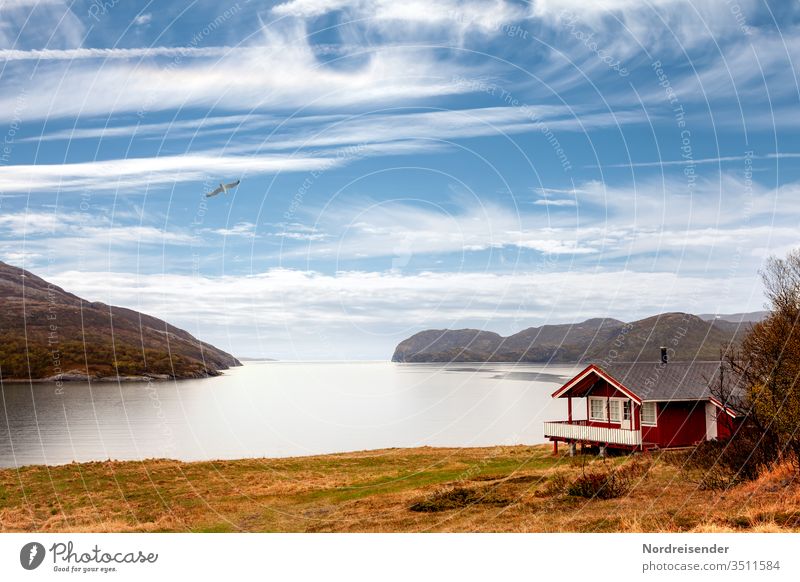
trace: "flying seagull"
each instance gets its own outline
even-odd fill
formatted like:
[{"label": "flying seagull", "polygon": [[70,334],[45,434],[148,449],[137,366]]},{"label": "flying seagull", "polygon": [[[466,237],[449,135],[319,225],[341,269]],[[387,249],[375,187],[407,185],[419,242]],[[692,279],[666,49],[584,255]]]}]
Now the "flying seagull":
[{"label": "flying seagull", "polygon": [[227,191],[238,186],[240,184],[240,180],[235,180],[237,181],[227,184],[220,183],[219,187],[209,193],[206,194],[206,197],[212,197],[217,195],[221,193],[227,193]]}]

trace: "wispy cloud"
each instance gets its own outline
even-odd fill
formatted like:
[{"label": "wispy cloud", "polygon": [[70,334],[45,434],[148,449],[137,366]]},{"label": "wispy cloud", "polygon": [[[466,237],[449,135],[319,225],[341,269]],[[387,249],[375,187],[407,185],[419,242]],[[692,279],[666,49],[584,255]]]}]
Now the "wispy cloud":
[{"label": "wispy cloud", "polygon": [[577,202],[575,200],[567,199],[561,199],[544,198],[537,200],[532,204],[542,206],[569,207],[577,206]]},{"label": "wispy cloud", "polygon": [[[543,105],[526,107],[490,107],[459,109],[410,110],[402,108],[371,114],[324,116],[299,116],[286,119],[264,114],[218,116],[169,122],[69,129],[50,132],[40,137],[22,138],[19,142],[63,140],[155,137],[161,140],[203,139],[203,144],[218,138],[228,154],[264,155],[270,152],[303,152],[307,155],[344,157],[351,161],[358,156],[410,154],[451,147],[451,141],[481,137],[502,136],[509,138],[519,134],[541,132],[544,123],[550,131],[581,132],[591,129],[641,123],[646,121],[640,112],[626,111],[612,113]],[[264,128],[269,130],[268,138],[264,137]],[[356,146],[353,150],[342,150],[349,146]]]},{"label": "wispy cloud", "polygon": [[143,26],[149,24],[152,20],[152,13],[141,13],[134,18],[134,23],[138,26]]},{"label": "wispy cloud", "polygon": [[754,160],[793,159],[800,158],[800,153],[788,152],[782,152],[775,154],[756,155],[751,153],[746,155],[724,156],[694,159],[670,160],[639,162],[634,162],[614,164],[605,164],[601,166],[594,164],[586,166],[594,168],[600,167],[611,168],[650,167],[687,166],[701,164],[726,164],[730,162],[741,162],[747,159]]},{"label": "wispy cloud", "polygon": [[202,131],[205,137],[210,130],[225,128],[228,135],[242,128],[252,129],[279,122],[279,118],[270,114],[251,114],[216,116],[208,116],[191,119],[174,120],[169,122],[151,123],[145,122],[134,124],[112,125],[73,128],[53,131],[33,137],[22,138],[16,141],[23,143],[30,142],[64,140],[68,141],[84,139],[108,139],[121,137],[125,138],[157,136],[162,139],[176,137],[190,137]]},{"label": "wispy cloud", "polygon": [[251,239],[256,237],[256,225],[251,222],[239,222],[230,227],[226,228],[212,229],[212,233],[226,237],[241,237]]},{"label": "wispy cloud", "polygon": [[[475,252],[510,247],[535,250],[543,253],[563,255],[582,255],[597,252],[597,245],[587,237],[576,238],[580,234],[574,229],[532,225],[532,217],[519,215],[494,204],[470,204],[452,213],[423,201],[378,203],[369,200],[358,199],[330,205],[322,215],[314,219],[319,228],[330,234],[337,235],[284,252],[284,256],[303,256],[321,258],[347,259],[377,257],[395,257],[404,265],[414,256],[447,253]],[[304,212],[311,220],[314,213],[307,208]]]},{"label": "wispy cloud", "polygon": [[130,48],[84,48],[62,49],[32,49],[28,50],[10,49],[0,50],[0,61],[72,61],[93,59],[108,60],[120,60],[143,59],[157,57],[176,57],[185,58],[218,57],[230,56],[243,49],[236,47],[219,46],[215,47],[187,47],[152,47]]},{"label": "wispy cloud", "polygon": [[153,244],[189,244],[195,241],[191,234],[180,229],[170,231],[147,224],[135,223],[112,222],[109,216],[97,213],[92,214],[62,211],[41,211],[6,212],[0,215],[0,232],[21,239],[42,241],[47,245],[56,245],[69,239],[83,240],[86,244],[86,249],[90,251],[92,243],[101,242],[114,245],[124,245],[128,243]]},{"label": "wispy cloud", "polygon": [[[545,198],[517,202],[518,211],[485,201],[451,200],[437,206],[421,200],[379,202],[363,198],[330,201],[324,209],[305,207],[302,212],[305,223],[314,224],[329,236],[324,239],[285,247],[281,256],[337,261],[376,258],[392,259],[378,262],[405,270],[410,266],[430,264],[430,257],[445,255],[461,257],[494,249],[532,250],[552,258],[562,257],[574,261],[574,267],[594,268],[597,264],[627,263],[631,268],[647,269],[656,256],[661,264],[669,264],[690,273],[723,272],[729,268],[755,273],[764,257],[796,242],[794,217],[800,210],[799,184],[789,184],[771,190],[731,173],[716,181],[698,180],[690,192],[681,178],[643,180],[635,186],[584,182],[571,191],[549,192]],[[776,214],[776,203],[783,210]]]},{"label": "wispy cloud", "polygon": [[272,12],[278,15],[311,18],[337,11],[346,11],[347,18],[356,22],[363,19],[363,26],[395,26],[395,34],[400,33],[406,36],[413,32],[406,29],[398,30],[398,26],[417,27],[417,33],[421,32],[419,27],[430,26],[445,28],[456,35],[462,35],[470,29],[489,33],[496,32],[502,24],[525,18],[525,10],[520,5],[502,0],[477,1],[473,0],[441,0],[435,3],[431,3],[424,0],[407,0],[401,3],[390,0],[292,0],[273,7]]},{"label": "wispy cloud", "polygon": [[616,114],[570,109],[564,106],[550,106],[542,105],[526,107],[492,107],[414,112],[399,110],[386,114],[360,115],[344,118],[288,138],[280,134],[274,135],[264,147],[279,149],[291,149],[303,147],[328,147],[348,144],[389,142],[403,140],[433,140],[440,141],[463,138],[510,135],[541,131],[543,122],[552,131],[584,131],[589,127],[614,127],[621,123],[640,123],[645,121],[640,112],[621,111]]},{"label": "wispy cloud", "polygon": [[316,227],[306,225],[299,223],[283,223],[275,225],[281,229],[279,230],[265,233],[266,235],[289,240],[300,241],[321,241],[330,238],[330,236]]},{"label": "wispy cloud", "polygon": [[[147,113],[189,107],[286,110],[352,107],[358,105],[420,100],[430,97],[466,93],[468,89],[454,82],[454,76],[465,72],[462,67],[438,60],[427,49],[384,46],[370,47],[361,52],[354,67],[333,67],[319,60],[308,41],[303,23],[296,22],[264,28],[262,44],[241,47],[229,54],[207,58],[182,60],[179,47],[171,60],[166,55],[160,61],[130,62],[123,58],[115,58],[109,62],[83,59],[58,62],[37,71],[33,78],[24,70],[6,70],[3,81],[27,88],[25,119],[68,117],[87,117],[127,112]],[[0,117],[8,118],[15,96],[0,97]]]},{"label": "wispy cloud", "polygon": [[108,212],[96,210],[91,213],[59,210],[17,211],[6,211],[0,214],[0,260],[31,269],[36,273],[45,276],[50,268],[57,267],[61,269],[103,268],[110,264],[130,264],[134,262],[142,266],[152,267],[162,263],[157,259],[151,260],[158,252],[183,247],[199,247],[205,244],[196,234],[183,227],[156,225],[154,216],[146,223],[140,219],[128,217],[126,212],[120,208],[119,212]]},{"label": "wispy cloud", "polygon": [[244,174],[264,174],[329,169],[341,164],[342,160],[334,158],[276,155],[248,156],[220,156],[192,154],[177,156],[167,156],[148,158],[133,158],[66,164],[13,165],[4,167],[0,177],[0,190],[10,192],[74,191],[85,190],[110,191],[122,190],[129,191],[157,185],[174,184],[187,181],[199,181],[220,175],[237,176]]},{"label": "wispy cloud", "polygon": [[3,0],[0,4],[2,15],[0,22],[0,48],[11,48],[44,47],[58,49],[79,47],[85,35],[85,27],[82,21],[71,9],[73,3],[62,0]]}]

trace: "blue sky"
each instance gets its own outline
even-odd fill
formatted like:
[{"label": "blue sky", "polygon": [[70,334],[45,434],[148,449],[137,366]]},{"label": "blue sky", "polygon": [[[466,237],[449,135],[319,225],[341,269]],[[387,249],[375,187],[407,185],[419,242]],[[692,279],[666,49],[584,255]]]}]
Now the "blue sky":
[{"label": "blue sky", "polygon": [[[664,311],[733,312],[759,309],[764,305],[757,273],[766,257],[797,247],[800,221],[798,81],[794,64],[800,55],[800,10],[794,2],[705,0],[483,1],[292,0],[287,2],[81,2],[0,0],[0,133],[0,260],[25,267],[84,297],[151,312],[239,355],[310,359],[378,359],[388,357],[398,340],[426,328],[478,327],[507,334],[532,325],[567,322],[605,315],[628,320]],[[242,183],[234,193],[206,200],[204,192],[238,178]]]}]

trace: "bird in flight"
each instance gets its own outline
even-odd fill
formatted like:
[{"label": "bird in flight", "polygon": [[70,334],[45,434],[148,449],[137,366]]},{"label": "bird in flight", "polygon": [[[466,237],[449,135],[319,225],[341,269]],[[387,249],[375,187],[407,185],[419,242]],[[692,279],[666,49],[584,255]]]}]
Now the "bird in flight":
[{"label": "bird in flight", "polygon": [[220,183],[219,187],[205,195],[209,198],[215,196],[221,193],[227,193],[227,191],[238,186],[240,184],[240,180],[235,180],[237,181],[227,184]]}]

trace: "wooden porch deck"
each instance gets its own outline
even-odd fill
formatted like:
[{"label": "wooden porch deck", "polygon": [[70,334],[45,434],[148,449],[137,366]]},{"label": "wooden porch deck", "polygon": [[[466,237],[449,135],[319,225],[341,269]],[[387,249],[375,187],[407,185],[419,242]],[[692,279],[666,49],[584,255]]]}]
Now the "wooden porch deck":
[{"label": "wooden porch deck", "polygon": [[582,420],[572,421],[550,421],[544,422],[544,436],[552,440],[570,441],[588,443],[595,443],[603,445],[619,445],[627,447],[640,447],[642,443],[641,431],[590,425],[588,421]]}]

